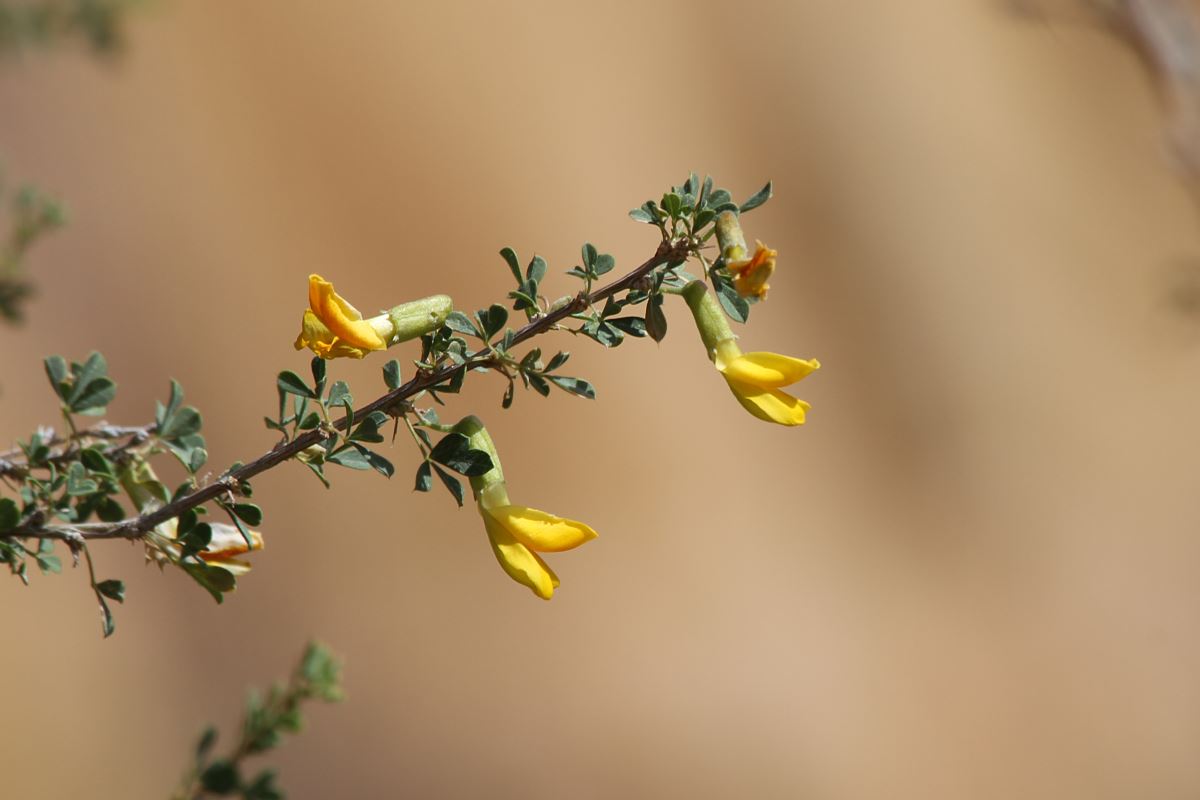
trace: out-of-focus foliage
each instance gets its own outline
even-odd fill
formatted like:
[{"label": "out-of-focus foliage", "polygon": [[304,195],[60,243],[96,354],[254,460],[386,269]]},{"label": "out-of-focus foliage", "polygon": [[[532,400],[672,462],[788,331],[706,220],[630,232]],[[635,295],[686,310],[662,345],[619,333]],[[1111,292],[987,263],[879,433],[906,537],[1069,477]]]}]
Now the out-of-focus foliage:
[{"label": "out-of-focus foliage", "polygon": [[344,696],[341,681],[341,663],[328,649],[318,643],[309,643],[286,684],[276,682],[265,696],[253,690],[247,698],[239,738],[233,748],[224,756],[214,757],[213,750],[218,738],[217,730],[210,726],[202,733],[195,748],[193,762],[172,800],[192,800],[214,796],[233,796],[251,800],[283,800],[285,794],[275,785],[276,771],[267,768],[250,777],[246,772],[245,759],[268,752],[280,745],[285,734],[296,734],[303,730],[302,704],[308,701],[340,702]]},{"label": "out-of-focus foliage", "polygon": [[[33,294],[33,287],[26,274],[25,262],[28,251],[41,237],[64,224],[65,215],[60,203],[27,185],[5,201],[8,212],[7,229],[0,227],[0,267],[0,318],[8,322],[21,321],[23,302]],[[0,184],[0,194],[4,190]]]},{"label": "out-of-focus foliage", "polygon": [[0,2],[0,53],[15,51],[28,47],[49,47],[63,42],[80,41],[91,51],[98,54],[112,54],[121,50],[124,40],[125,15],[129,9],[138,4],[138,0],[34,0],[27,2],[7,0]]}]

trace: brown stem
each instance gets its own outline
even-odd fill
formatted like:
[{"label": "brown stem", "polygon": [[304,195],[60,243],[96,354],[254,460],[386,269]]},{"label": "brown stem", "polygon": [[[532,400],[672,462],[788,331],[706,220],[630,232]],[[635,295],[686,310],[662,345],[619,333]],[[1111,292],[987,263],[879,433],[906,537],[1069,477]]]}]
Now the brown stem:
[{"label": "brown stem", "polygon": [[[0,539],[27,537],[53,538],[76,543],[81,539],[138,539],[159,525],[191,509],[234,491],[240,482],[246,481],[278,465],[328,437],[330,433],[318,428],[279,445],[251,462],[213,482],[152,511],[122,522],[48,526],[35,514],[16,527],[0,534]],[[673,242],[663,241],[653,256],[625,276],[589,294],[581,293],[566,305],[531,321],[515,332],[511,344],[517,344],[548,331],[564,319],[588,306],[632,287],[660,265],[685,260],[692,246],[688,238]],[[461,371],[475,367],[490,357],[492,347],[486,346],[462,364],[445,366],[436,370],[419,373],[403,385],[354,411],[354,419],[360,419],[376,411],[389,411],[405,400],[445,381]],[[344,429],[347,421],[343,418],[332,423],[336,429]]]}]

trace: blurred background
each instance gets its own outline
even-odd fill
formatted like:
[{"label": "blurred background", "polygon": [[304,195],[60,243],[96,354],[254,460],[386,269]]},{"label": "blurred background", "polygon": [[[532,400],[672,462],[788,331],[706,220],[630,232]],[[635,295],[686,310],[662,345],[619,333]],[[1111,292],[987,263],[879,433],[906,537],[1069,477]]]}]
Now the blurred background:
[{"label": "blurred background", "polygon": [[[443,290],[472,310],[509,290],[502,245],[566,271],[589,239],[629,269],[653,252],[657,234],[625,213],[697,169],[745,199],[771,177],[777,197],[746,220],[747,233],[781,252],[769,302],[756,308],[742,346],[820,359],[824,369],[795,388],[814,407],[803,429],[764,425],[742,412],[706,359],[682,303],[669,304],[667,341],[629,340],[615,353],[565,335],[541,345],[572,350],[568,371],[596,382],[598,401],[524,393],[502,414],[500,379],[482,376],[444,415],[482,414],[500,447],[514,500],[590,522],[602,538],[552,561],[564,583],[552,603],[539,602],[498,569],[475,511],[411,491],[415,454],[398,439],[395,479],[335,469],[329,493],[297,464],[256,480],[268,547],[224,607],[179,575],[143,566],[139,546],[95,547],[101,573],[129,584],[115,638],[102,642],[90,590],[81,575],[0,581],[6,633],[0,656],[0,771],[9,797],[164,797],[175,785],[203,723],[234,724],[245,689],[284,673],[310,635],[346,657],[348,701],[311,710],[310,729],[273,758],[292,797],[1195,798],[1200,791],[1200,469],[1200,244],[1195,206],[1165,158],[1162,104],[1132,49],[1095,26],[1015,17],[987,0],[624,3],[207,3],[173,0],[131,16],[126,55],[106,64],[78,49],[28,52],[0,63],[0,156],[8,172],[65,200],[72,222],[31,255],[38,292],[23,326],[0,329],[0,440],[24,437],[52,408],[41,357],[104,351],[121,389],[108,420],[147,423],[173,376],[204,413],[213,468],[256,456],[276,441],[260,421],[275,408],[275,372],[307,369],[309,354],[292,351],[310,272],[320,272],[365,311]],[[380,358],[330,365],[363,398],[379,385]],[[563,275],[545,293],[573,290]]]}]

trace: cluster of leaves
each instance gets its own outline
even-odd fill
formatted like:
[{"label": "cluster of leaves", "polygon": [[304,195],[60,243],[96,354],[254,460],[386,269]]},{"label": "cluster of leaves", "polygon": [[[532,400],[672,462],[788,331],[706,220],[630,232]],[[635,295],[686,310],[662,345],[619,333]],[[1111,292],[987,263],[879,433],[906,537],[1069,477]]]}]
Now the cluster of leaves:
[{"label": "cluster of leaves", "polygon": [[[757,208],[772,198],[773,188],[771,181],[741,204],[734,202],[728,189],[714,188],[712,176],[706,176],[701,182],[696,173],[691,173],[685,182],[664,193],[659,204],[651,199],[628,213],[636,221],[653,225],[659,228],[664,240],[684,236],[696,243],[695,255],[706,267],[706,277],[712,284],[722,308],[730,318],[740,323],[748,322],[749,307],[757,299],[741,297],[731,283],[720,253],[710,264],[699,249],[716,234],[715,222],[718,215],[727,211],[742,215]],[[676,281],[664,278],[667,287],[674,285]],[[679,275],[685,283],[691,280],[690,276]],[[661,292],[661,282],[651,293]]]},{"label": "cluster of leaves", "polygon": [[[279,401],[278,418],[264,418],[267,428],[281,432],[287,441],[305,432],[320,428],[326,435],[319,444],[301,454],[299,458],[328,488],[330,484],[323,469],[327,463],[355,470],[375,470],[389,479],[394,473],[394,466],[388,459],[366,446],[386,441],[380,430],[388,420],[388,415],[377,410],[356,420],[354,410],[354,398],[347,383],[340,380],[328,385],[326,361],[314,357],[310,366],[314,382],[311,386],[298,374],[289,370],[279,372],[276,381]],[[385,381],[391,389],[400,385],[399,363],[393,360],[384,367]],[[344,413],[346,424],[343,433],[331,424],[332,414]]]},{"label": "cluster of leaves", "polygon": [[9,205],[9,217],[6,234],[0,241],[0,318],[10,322],[19,322],[23,315],[23,303],[33,292],[33,288],[26,275],[24,266],[27,253],[34,243],[50,232],[65,224],[65,213],[59,203],[31,187],[23,187],[14,194]]},{"label": "cluster of leaves", "polygon": [[66,41],[80,39],[96,54],[109,55],[119,52],[124,39],[123,34],[126,13],[138,0],[33,0],[29,2],[0,2],[0,54],[30,46],[48,47]]},{"label": "cluster of leaves", "polygon": [[[313,382],[310,386],[298,373],[286,370],[278,374],[279,414],[276,419],[265,418],[266,427],[281,432],[287,441],[314,429],[321,429],[324,435],[320,442],[297,456],[328,488],[330,484],[324,466],[331,464],[355,470],[374,470],[391,479],[395,470],[392,462],[366,446],[386,441],[381,431],[389,419],[389,414],[375,410],[356,420],[351,390],[343,380],[328,384],[326,362],[314,357],[311,364]],[[468,477],[481,475],[493,467],[488,453],[470,448],[464,435],[450,432],[435,443],[425,429],[443,429],[433,408],[418,412],[407,405],[394,418],[392,439],[402,418],[420,448],[422,460],[417,472],[416,489],[429,492],[435,472],[461,507],[465,498],[464,486],[449,471]],[[384,383],[389,393],[401,385],[400,363],[392,359],[382,368]],[[333,423],[335,414],[342,414],[345,423],[340,429]]]},{"label": "cluster of leaves", "polygon": [[303,728],[302,704],[314,699],[326,702],[340,702],[344,697],[341,680],[341,664],[329,650],[317,643],[309,643],[286,684],[276,683],[265,696],[252,691],[246,702],[239,738],[232,750],[224,756],[214,757],[213,752],[218,739],[218,731],[211,726],[201,734],[194,751],[193,762],[180,787],[173,796],[174,800],[194,800],[210,796],[231,796],[251,800],[282,800],[285,796],[276,783],[276,771],[266,768],[253,775],[246,774],[246,758],[268,752],[280,746],[285,734],[298,734]]},{"label": "cluster of leaves", "polygon": [[[442,329],[430,337],[429,352],[445,352],[450,363],[462,364],[483,354],[488,355],[481,368],[494,370],[507,377],[508,383],[501,405],[505,410],[513,404],[516,380],[520,380],[524,388],[532,388],[544,397],[549,395],[551,384],[569,393],[589,399],[595,399],[595,387],[587,380],[553,373],[567,362],[570,353],[559,351],[546,364],[541,361],[542,349],[534,347],[523,354],[513,353],[515,331],[505,327],[509,313],[502,305],[494,304],[487,309],[477,311],[473,318],[457,311],[451,313]],[[528,267],[524,287],[533,293],[531,297],[521,290],[510,293],[517,307],[526,307],[529,302],[537,303],[543,299],[537,290],[545,272],[545,261],[536,255]],[[484,346],[473,353],[468,343],[462,336],[478,339]],[[511,248],[504,248],[502,255],[513,264],[517,258]],[[441,401],[433,390],[430,395],[437,403]],[[461,387],[461,377],[458,386],[450,388],[457,392]],[[566,297],[559,302],[568,302],[572,298]],[[431,366],[427,360],[423,366]]]},{"label": "cluster of leaves", "polygon": [[[128,428],[103,424],[80,429],[75,416],[102,416],[116,396],[116,384],[108,375],[108,364],[102,355],[94,352],[82,362],[70,362],[58,355],[44,359],[45,374],[57,399],[66,430],[63,436],[48,428],[38,429],[9,452],[0,454],[0,480],[16,497],[0,497],[0,536],[33,522],[52,529],[76,530],[95,519],[102,523],[120,523],[130,519],[121,498],[131,499],[135,514],[169,503],[197,487],[197,474],[207,461],[201,414],[193,407],[184,405],[182,387],[172,380],[167,403],[157,402],[154,424]],[[125,586],[120,580],[97,580],[89,553],[81,538],[59,537],[32,529],[30,534],[0,537],[0,563],[28,585],[30,560],[45,574],[61,572],[62,563],[55,551],[56,537],[65,539],[77,564],[79,553],[85,554],[106,637],[114,632],[114,620],[108,601],[124,602]],[[199,555],[212,539],[213,526],[199,519],[209,511],[202,505],[180,514],[171,536],[159,533],[145,537],[148,556],[160,564],[177,565],[219,601],[236,586],[234,576],[226,569],[206,563]],[[223,509],[249,543],[248,525],[259,525],[263,512],[252,503],[217,500],[216,505]],[[182,465],[188,477],[172,492],[157,479],[149,465],[150,459],[161,454],[170,454]],[[251,487],[244,483],[236,487],[239,496],[251,496]]]}]

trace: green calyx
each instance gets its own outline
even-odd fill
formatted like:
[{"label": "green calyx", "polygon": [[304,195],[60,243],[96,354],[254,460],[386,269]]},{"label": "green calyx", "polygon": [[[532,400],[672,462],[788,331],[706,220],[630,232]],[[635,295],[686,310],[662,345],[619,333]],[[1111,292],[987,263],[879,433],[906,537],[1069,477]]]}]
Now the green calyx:
[{"label": "green calyx", "polygon": [[386,312],[393,329],[392,334],[388,342],[389,346],[414,339],[436,330],[442,326],[453,309],[452,299],[446,295],[434,295],[395,306]]},{"label": "green calyx", "polygon": [[738,215],[735,211],[727,210],[718,215],[715,222],[716,233],[721,255],[725,262],[743,261],[748,258],[748,251]]},{"label": "green calyx", "polygon": [[732,331],[726,318],[714,296],[710,293],[704,281],[696,280],[684,287],[682,294],[693,314],[698,330],[703,341],[709,358],[713,360],[720,343],[736,340],[736,336]]}]

